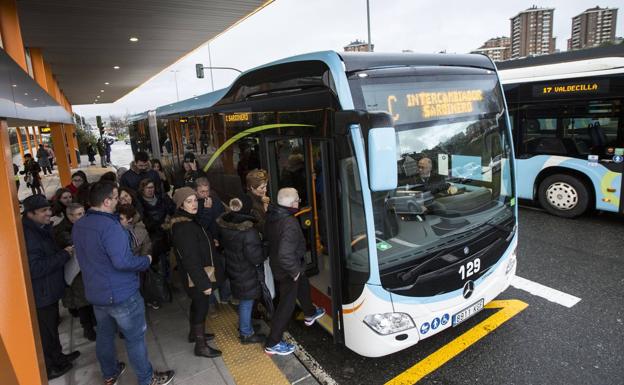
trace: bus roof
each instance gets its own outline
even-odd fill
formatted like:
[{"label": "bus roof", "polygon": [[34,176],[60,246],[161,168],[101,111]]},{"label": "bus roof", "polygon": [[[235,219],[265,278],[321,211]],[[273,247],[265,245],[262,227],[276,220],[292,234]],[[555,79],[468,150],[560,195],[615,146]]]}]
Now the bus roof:
[{"label": "bus roof", "polygon": [[507,61],[498,63],[499,75],[503,84],[511,84],[551,80],[615,74],[624,72],[624,46],[616,45],[554,54]]},{"label": "bus roof", "polygon": [[560,79],[565,79],[605,75],[624,73],[624,57],[608,57],[601,58],[536,66],[503,70],[499,70],[499,75],[503,84],[511,84]]},{"label": "bus roof", "polygon": [[336,92],[343,109],[353,109],[353,103],[345,72],[350,72],[375,68],[382,68],[402,66],[462,66],[475,67],[495,70],[495,67],[489,58],[483,55],[465,54],[461,55],[449,54],[381,53],[338,53],[334,51],[319,51],[290,57],[271,62],[249,70],[239,75],[229,87],[199,96],[156,108],[156,116],[160,118],[208,111],[222,100],[234,86],[243,79],[251,77],[258,71],[267,70],[274,66],[305,61],[319,61],[327,65],[332,75]]}]

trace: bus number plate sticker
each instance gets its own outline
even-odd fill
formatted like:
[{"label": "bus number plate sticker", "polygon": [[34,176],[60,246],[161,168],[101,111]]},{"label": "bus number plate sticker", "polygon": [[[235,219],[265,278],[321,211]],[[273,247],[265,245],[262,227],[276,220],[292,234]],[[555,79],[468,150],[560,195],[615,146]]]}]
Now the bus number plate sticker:
[{"label": "bus number plate sticker", "polygon": [[482,299],[452,316],[452,327],[456,326],[469,318],[480,311],[484,308],[484,299]]}]

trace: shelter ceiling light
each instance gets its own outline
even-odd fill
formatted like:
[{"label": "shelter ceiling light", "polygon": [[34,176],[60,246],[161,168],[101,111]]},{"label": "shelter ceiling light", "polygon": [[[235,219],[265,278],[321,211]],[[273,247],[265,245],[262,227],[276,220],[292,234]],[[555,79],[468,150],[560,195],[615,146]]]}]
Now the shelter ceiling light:
[{"label": "shelter ceiling light", "polygon": [[131,37],[128,39],[132,42],[138,42],[139,39],[136,37]]},{"label": "shelter ceiling light", "polygon": [[24,96],[28,96],[28,93],[24,93]]},{"label": "shelter ceiling light", "polygon": [[12,87],[16,88],[17,86],[17,84],[12,84]]},{"label": "shelter ceiling light", "polygon": [[102,89],[99,91],[102,93],[105,91]]},{"label": "shelter ceiling light", "polygon": [[114,67],[113,65],[113,69],[117,70],[120,69],[120,66],[115,65]]},{"label": "shelter ceiling light", "polygon": [[103,83],[106,85],[107,85],[111,84],[108,82]]}]

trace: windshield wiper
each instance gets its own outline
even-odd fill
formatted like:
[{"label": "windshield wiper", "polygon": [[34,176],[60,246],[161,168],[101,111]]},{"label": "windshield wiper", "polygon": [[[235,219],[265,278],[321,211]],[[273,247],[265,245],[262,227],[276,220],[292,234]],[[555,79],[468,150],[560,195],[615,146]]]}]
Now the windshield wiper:
[{"label": "windshield wiper", "polygon": [[506,241],[510,241],[509,240],[513,235],[515,233],[515,229],[516,225],[515,224],[510,228],[507,226],[501,225],[500,223],[494,222],[496,218],[493,218],[483,223],[483,225],[486,225],[496,229],[505,233],[509,233],[509,235],[506,239]]},{"label": "windshield wiper", "polygon": [[433,262],[437,261],[441,259],[449,263],[453,263],[460,259],[453,255],[443,251],[428,259],[422,263],[408,271],[403,273],[400,273],[396,276],[404,282],[411,281],[413,277],[417,276],[427,267]]}]

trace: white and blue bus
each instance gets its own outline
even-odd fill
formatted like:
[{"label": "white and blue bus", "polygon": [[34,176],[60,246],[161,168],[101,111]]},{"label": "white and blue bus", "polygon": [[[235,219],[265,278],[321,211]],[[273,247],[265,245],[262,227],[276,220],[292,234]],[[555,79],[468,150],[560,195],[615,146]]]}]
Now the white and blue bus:
[{"label": "white and blue bus", "polygon": [[574,218],[592,209],[624,214],[623,192],[624,188],[622,176],[624,169],[624,48],[614,46],[507,62],[499,64],[500,74],[504,88],[515,142],[518,188],[518,197],[539,202],[544,209],[556,216]]},{"label": "white and blue bus", "polygon": [[382,356],[402,350],[444,330],[459,325],[507,288],[516,270],[517,220],[512,142],[502,90],[495,67],[488,58],[478,55],[358,54],[321,52],[287,58],[243,73],[226,89],[158,108],[152,125],[136,122],[134,131],[148,150],[153,142],[167,167],[178,167],[184,152],[194,151],[222,202],[245,191],[245,174],[255,168],[267,169],[270,179],[267,191],[274,200],[279,187],[296,187],[304,208],[300,217],[307,239],[307,266],[315,303],[328,311],[321,324],[333,334],[335,341],[366,357]]}]

